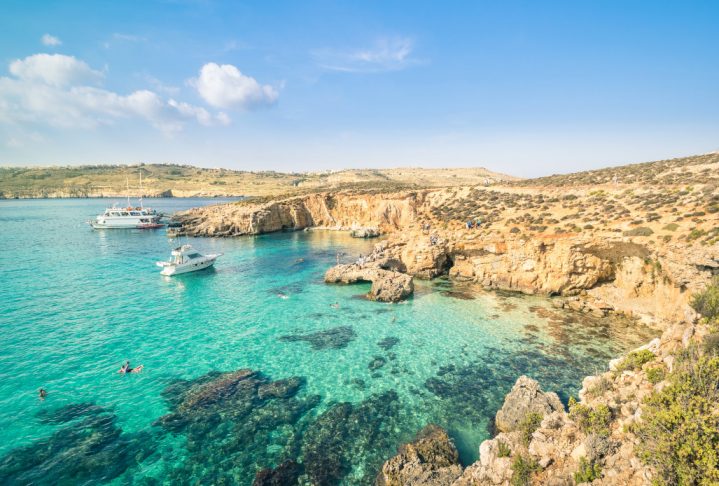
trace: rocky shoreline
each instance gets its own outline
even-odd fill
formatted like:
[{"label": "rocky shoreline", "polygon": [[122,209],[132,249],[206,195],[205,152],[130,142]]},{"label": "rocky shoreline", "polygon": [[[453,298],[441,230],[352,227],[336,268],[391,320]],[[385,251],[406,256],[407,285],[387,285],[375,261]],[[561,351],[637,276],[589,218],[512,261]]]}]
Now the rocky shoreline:
[{"label": "rocky shoreline", "polygon": [[[554,296],[556,305],[600,317],[616,312],[637,318],[657,329],[658,339],[610,363],[608,372],[584,378],[578,402],[570,402],[568,411],[555,394],[543,392],[531,377],[520,377],[496,416],[497,436],[480,444],[480,460],[462,469],[447,433],[431,425],[384,464],[376,483],[382,485],[452,484],[456,486],[522,484],[571,485],[588,480],[594,484],[651,485],[654,473],[640,461],[634,449],[639,440],[631,427],[641,419],[643,399],[668,384],[661,377],[673,370],[674,355],[702,338],[708,331],[689,304],[691,296],[709,284],[713,275],[719,274],[719,246],[652,237],[650,231],[622,231],[609,226],[588,231],[525,234],[514,227],[465,226],[462,222],[440,223],[435,216],[439,210],[463,194],[429,190],[387,194],[323,193],[254,205],[217,206],[192,210],[178,216],[185,234],[196,236],[234,236],[321,227],[346,230],[368,226],[388,235],[362,262],[330,268],[324,277],[327,283],[373,282],[368,298],[392,303],[412,295],[413,278],[430,279],[444,274],[455,280],[473,282],[487,289]],[[625,366],[637,354],[647,358],[637,365]]]}]

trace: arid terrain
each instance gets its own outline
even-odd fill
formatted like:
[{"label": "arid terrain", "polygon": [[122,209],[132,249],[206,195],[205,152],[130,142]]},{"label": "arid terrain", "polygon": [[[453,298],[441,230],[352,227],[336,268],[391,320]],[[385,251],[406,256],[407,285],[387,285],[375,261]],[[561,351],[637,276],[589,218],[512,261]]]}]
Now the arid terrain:
[{"label": "arid terrain", "polygon": [[184,165],[166,164],[106,165],[63,167],[0,167],[0,198],[106,197],[130,196],[161,197],[286,196],[324,190],[329,191],[341,188],[378,189],[385,191],[415,188],[480,184],[517,179],[481,168],[461,169],[423,169],[419,168],[343,170],[339,171],[284,173],[270,171],[253,172],[222,169],[207,169]]},{"label": "arid terrain", "polygon": [[700,377],[719,377],[717,320],[719,305],[719,154],[710,154],[544,178],[405,190],[364,190],[357,188],[323,191],[286,198],[268,198],[200,208],[177,215],[185,234],[201,236],[239,236],[286,230],[313,229],[353,230],[360,236],[385,234],[373,253],[357,263],[339,265],[327,271],[326,282],[372,281],[369,298],[395,302],[413,293],[412,278],[430,279],[443,274],[487,288],[555,296],[554,304],[597,316],[620,312],[656,328],[656,340],[612,362],[606,372],[585,379],[579,402],[570,402],[568,412],[553,393],[545,394],[533,380],[521,376],[497,416],[498,436],[480,445],[480,461],[461,470],[454,447],[444,432],[431,427],[384,465],[377,484],[439,484],[443,485],[528,484],[715,484],[719,480],[717,387]]}]

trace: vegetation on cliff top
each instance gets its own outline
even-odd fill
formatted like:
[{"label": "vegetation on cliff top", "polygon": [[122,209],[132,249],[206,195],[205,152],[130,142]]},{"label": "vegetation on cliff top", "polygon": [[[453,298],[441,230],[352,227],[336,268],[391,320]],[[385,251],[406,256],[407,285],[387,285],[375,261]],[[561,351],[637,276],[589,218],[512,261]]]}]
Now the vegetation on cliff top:
[{"label": "vegetation on cliff top", "polygon": [[703,345],[692,345],[677,356],[672,372],[667,376],[668,384],[649,397],[643,407],[642,421],[637,424],[635,431],[640,440],[638,447],[639,457],[648,465],[652,466],[658,474],[655,483],[665,485],[719,485],[719,342],[715,328],[719,322],[719,278],[715,278],[713,284],[693,298],[692,304],[715,331],[704,338]]}]

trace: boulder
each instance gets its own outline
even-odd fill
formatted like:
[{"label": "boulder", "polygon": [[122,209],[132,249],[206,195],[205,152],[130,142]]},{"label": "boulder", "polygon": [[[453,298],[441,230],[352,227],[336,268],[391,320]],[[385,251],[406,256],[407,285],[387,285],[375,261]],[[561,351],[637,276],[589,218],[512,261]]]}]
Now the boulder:
[{"label": "boulder", "polygon": [[427,425],[417,436],[413,442],[401,446],[397,455],[385,462],[375,481],[378,486],[450,486],[462,473],[462,468],[459,462],[458,452],[445,430],[435,425]]},{"label": "boulder", "polygon": [[552,392],[544,393],[537,381],[522,375],[517,381],[510,392],[505,398],[502,408],[497,412],[495,420],[497,429],[502,432],[508,432],[516,430],[520,424],[529,413],[536,413],[545,416],[555,411],[564,411],[563,406],[556,393]]},{"label": "boulder", "polygon": [[355,238],[374,238],[380,236],[380,232],[379,228],[375,227],[359,227],[361,228],[356,228],[351,231],[350,235]]},{"label": "boulder", "polygon": [[414,290],[413,280],[410,275],[383,269],[376,266],[362,265],[356,264],[340,264],[329,269],[326,273],[324,279],[326,283],[341,283],[348,284],[358,282],[371,282],[372,286],[368,296],[371,300],[386,302],[397,302],[411,295]]}]

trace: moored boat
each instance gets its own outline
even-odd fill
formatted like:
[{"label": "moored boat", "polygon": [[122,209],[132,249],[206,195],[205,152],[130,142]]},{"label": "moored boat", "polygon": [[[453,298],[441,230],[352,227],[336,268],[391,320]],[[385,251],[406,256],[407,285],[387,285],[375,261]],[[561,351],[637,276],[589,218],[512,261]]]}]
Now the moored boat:
[{"label": "moored boat", "polygon": [[189,244],[185,244],[172,250],[170,261],[159,261],[155,264],[162,268],[161,275],[170,276],[201,270],[212,266],[218,257],[224,255],[221,253],[204,255],[200,253]]}]

